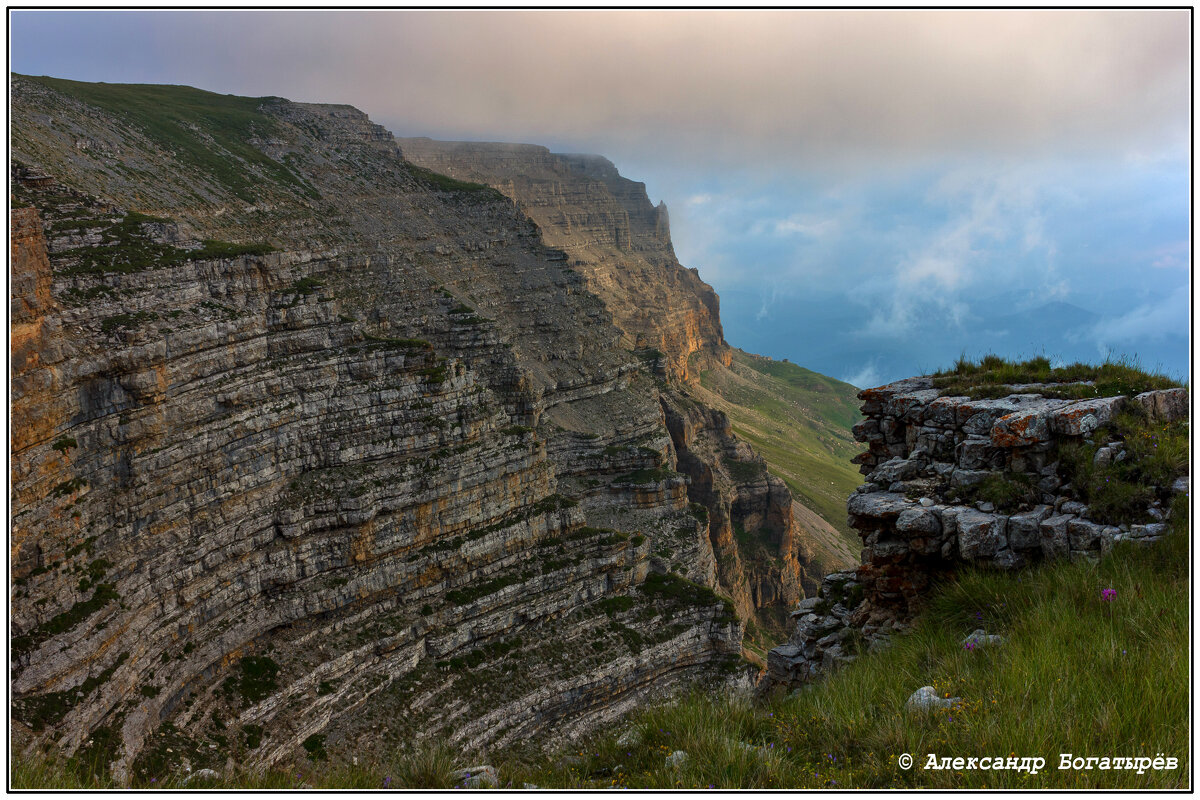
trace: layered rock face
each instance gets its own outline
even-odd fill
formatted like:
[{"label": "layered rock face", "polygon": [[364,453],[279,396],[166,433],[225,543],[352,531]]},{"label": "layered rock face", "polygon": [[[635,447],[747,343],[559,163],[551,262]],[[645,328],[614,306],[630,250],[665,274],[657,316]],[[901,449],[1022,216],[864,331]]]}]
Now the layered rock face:
[{"label": "layered rock face", "polygon": [[554,154],[544,147],[520,144],[435,141],[427,138],[397,139],[407,158],[426,168],[460,179],[489,185],[510,197],[536,222],[546,242],[566,252],[569,267],[581,273],[588,288],[603,299],[623,337],[622,341],[653,373],[666,379],[660,395],[676,454],[675,468],[689,477],[688,498],[709,510],[711,543],[719,586],[734,599],[740,615],[764,631],[764,636],[786,635],[785,611],[807,592],[815,591],[820,568],[807,551],[796,516],[812,513],[795,502],[785,483],[767,472],[762,458],[734,435],[724,414],[707,408],[688,393],[685,384],[697,382],[701,369],[722,369],[730,365],[731,353],[722,336],[717,295],[694,271],[681,266],[673,253],[665,205],[652,206],[643,184],[621,177],[613,164],[600,156]]},{"label": "layered rock face", "polygon": [[538,225],[547,244],[565,251],[571,267],[581,270],[587,286],[613,310],[615,323],[624,333],[623,345],[661,362],[660,369],[672,380],[695,380],[699,367],[713,363],[728,365],[730,356],[721,331],[718,296],[696,273],[679,265],[672,248],[666,206],[650,204],[644,184],[623,178],[609,160],[593,155],[560,155],[536,145],[437,141],[425,138],[399,139],[407,158],[436,172],[493,186],[514,200]]},{"label": "layered rock face", "polygon": [[[862,564],[856,570],[827,575],[817,596],[802,602],[793,614],[798,624],[788,643],[769,653],[771,683],[787,685],[805,681],[853,656],[848,643],[854,638],[869,646],[885,643],[889,635],[908,626],[932,583],[965,563],[1008,571],[1045,558],[1097,559],[1122,540],[1154,542],[1165,532],[1163,499],[1153,500],[1144,523],[1113,525],[1099,523],[1065,480],[1060,458],[1063,448],[1081,444],[1125,406],[1137,406],[1151,421],[1169,423],[1189,418],[1188,394],[1183,388],[1083,400],[1056,399],[1038,394],[1061,388],[1032,385],[1007,387],[1014,393],[995,399],[942,396],[930,378],[914,378],[859,393],[865,418],[853,431],[870,449],[855,459],[868,480],[848,500],[849,522],[863,538]],[[1016,498],[1006,510],[974,496],[984,484]],[[1116,446],[1099,448],[1096,460],[1125,457]],[[1163,492],[1188,490],[1186,480]]]},{"label": "layered rock face", "polygon": [[487,188],[447,186],[410,168],[389,136],[354,109],[206,95],[190,98],[250,120],[236,137],[160,100],[155,111],[181,115],[169,134],[109,108],[129,89],[15,79],[13,83],[14,197],[23,204],[12,217],[12,682],[14,742],[47,747],[143,781],[165,770],[281,762],[325,751],[350,755],[431,736],[471,749],[574,736],[683,681],[716,681],[736,667],[743,629],[732,604],[712,593],[728,570],[713,547],[728,519],[753,519],[786,535],[789,504],[764,476],[750,481],[718,477],[707,506],[692,500],[690,442],[669,427],[662,382],[629,350],[612,312],[512,201]]},{"label": "layered rock face", "polygon": [[[689,497],[713,511],[712,545],[720,563],[720,584],[736,600],[740,613],[772,630],[778,629],[780,613],[806,590],[815,590],[816,582],[808,576],[821,570],[809,557],[795,517],[812,513],[794,502],[786,485],[766,472],[761,458],[734,436],[724,415],[703,408],[679,383],[695,382],[701,369],[723,369],[731,360],[720,329],[718,298],[696,273],[679,265],[672,248],[665,205],[652,206],[642,184],[621,177],[610,161],[598,156],[553,154],[541,146],[499,143],[447,142],[416,138],[398,140],[411,161],[460,179],[485,183],[510,196],[537,223],[547,242],[569,254],[569,263],[614,313],[614,322],[624,333],[623,345],[631,348],[647,367],[668,380],[662,395],[676,449],[684,454],[676,468],[692,477]],[[671,422],[689,415],[686,408],[702,408],[686,426]],[[733,532],[740,529],[743,548],[763,552],[741,553]],[[691,442],[700,433],[698,448]]]}]

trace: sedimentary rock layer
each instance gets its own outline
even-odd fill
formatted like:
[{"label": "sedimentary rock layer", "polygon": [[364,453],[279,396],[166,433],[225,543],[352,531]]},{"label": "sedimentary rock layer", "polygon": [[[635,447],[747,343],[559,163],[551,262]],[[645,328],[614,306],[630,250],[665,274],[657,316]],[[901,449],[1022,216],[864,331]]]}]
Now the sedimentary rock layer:
[{"label": "sedimentary rock layer", "polygon": [[425,167],[460,179],[487,184],[509,196],[537,223],[547,244],[565,251],[570,266],[580,270],[589,288],[606,302],[629,348],[646,351],[671,379],[695,380],[697,369],[714,362],[728,365],[730,356],[722,335],[717,294],[695,272],[680,265],[672,249],[666,205],[652,206],[643,184],[623,178],[609,160],[594,155],[559,155],[537,145],[437,141],[426,138],[399,139],[407,158]]},{"label": "sedimentary rock layer", "polygon": [[347,754],[435,735],[478,750],[531,736],[571,736],[680,681],[717,678],[736,664],[743,626],[720,597],[707,510],[693,504],[661,402],[663,387],[623,342],[614,314],[511,200],[487,188],[455,186],[410,168],[389,136],[354,109],[216,96],[175,87],[148,106],[118,102],[130,89],[15,78],[12,88],[17,210],[13,214],[12,442],[13,705],[16,741],[53,744],[67,753],[143,780],[178,768],[221,767],[228,753],[246,763],[274,763],[330,750]]}]

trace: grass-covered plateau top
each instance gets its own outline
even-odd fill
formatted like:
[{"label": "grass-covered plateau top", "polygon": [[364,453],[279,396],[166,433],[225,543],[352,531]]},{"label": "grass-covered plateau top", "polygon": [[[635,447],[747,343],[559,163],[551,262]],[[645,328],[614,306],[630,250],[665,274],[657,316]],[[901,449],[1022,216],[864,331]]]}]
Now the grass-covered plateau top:
[{"label": "grass-covered plateau top", "polygon": [[950,368],[933,374],[933,384],[943,396],[967,396],[973,399],[997,398],[1016,393],[1035,393],[1046,397],[1064,399],[1082,399],[1121,395],[1133,396],[1143,392],[1178,387],[1181,383],[1164,375],[1143,370],[1131,359],[1107,360],[1099,365],[1079,363],[1052,368],[1049,358],[1037,357],[1024,361],[1011,361],[995,355],[986,355],[976,362],[963,356]]}]

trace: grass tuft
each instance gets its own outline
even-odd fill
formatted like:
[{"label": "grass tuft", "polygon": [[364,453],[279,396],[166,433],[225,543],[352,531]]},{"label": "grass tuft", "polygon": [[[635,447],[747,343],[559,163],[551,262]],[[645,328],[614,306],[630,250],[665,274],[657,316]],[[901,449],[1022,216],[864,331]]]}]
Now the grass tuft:
[{"label": "grass tuft", "polygon": [[974,399],[1003,397],[1013,392],[1006,386],[1025,384],[1060,384],[1055,386],[1025,390],[1046,396],[1067,399],[1081,399],[1122,395],[1132,396],[1142,392],[1177,387],[1180,383],[1164,375],[1143,370],[1134,358],[1126,357],[1110,358],[1098,365],[1077,363],[1054,368],[1046,357],[1037,357],[1024,361],[1007,360],[993,354],[983,356],[978,362],[960,356],[951,368],[934,373],[934,385],[942,396],[968,396]]}]

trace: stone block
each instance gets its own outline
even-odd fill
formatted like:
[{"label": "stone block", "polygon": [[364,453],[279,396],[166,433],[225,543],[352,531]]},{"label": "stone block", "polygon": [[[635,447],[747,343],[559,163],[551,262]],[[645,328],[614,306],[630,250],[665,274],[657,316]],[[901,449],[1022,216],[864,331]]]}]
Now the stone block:
[{"label": "stone block", "polygon": [[1049,516],[1039,524],[1043,556],[1049,559],[1067,557],[1070,551],[1070,543],[1068,529],[1069,523],[1075,519],[1075,515],[1067,514]]},{"label": "stone block", "polygon": [[1027,446],[1050,441],[1051,435],[1046,414],[1041,409],[1018,412],[998,418],[990,431],[990,439],[996,446],[1008,448]]},{"label": "stone block", "polygon": [[908,508],[899,514],[896,523],[896,531],[913,536],[926,535],[935,536],[941,533],[942,525],[936,513],[929,508],[922,506]]},{"label": "stone block", "polygon": [[1040,528],[1041,522],[1050,517],[1053,513],[1051,507],[1045,505],[1041,505],[1030,511],[1013,515],[1009,518],[1008,533],[1008,542],[1011,549],[1018,550],[1026,550],[1041,549],[1041,537]]},{"label": "stone block", "polygon": [[1097,523],[1081,519],[1074,519],[1068,523],[1068,532],[1071,551],[1082,551],[1099,550],[1101,536],[1105,526]]},{"label": "stone block", "polygon": [[967,560],[990,559],[1007,546],[1005,531],[1007,519],[1001,516],[979,512],[972,509],[964,509],[956,517],[958,549],[961,557]]},{"label": "stone block", "polygon": [[1133,402],[1142,407],[1152,422],[1170,422],[1188,419],[1190,414],[1188,390],[1183,387],[1142,393],[1133,398]]},{"label": "stone block", "polygon": [[893,520],[898,517],[900,513],[912,505],[903,495],[879,492],[867,494],[855,494],[850,497],[847,504],[847,509],[850,514],[856,517],[877,520]]},{"label": "stone block", "polygon": [[1063,436],[1087,436],[1098,428],[1112,419],[1113,415],[1119,411],[1126,401],[1125,396],[1116,396],[1076,402],[1056,409],[1048,413],[1048,425],[1052,433]]}]

